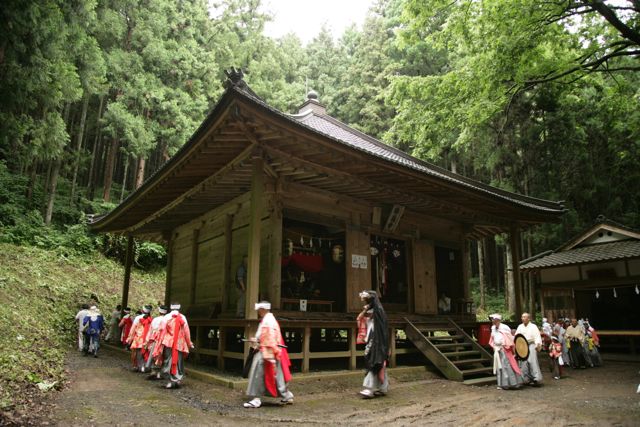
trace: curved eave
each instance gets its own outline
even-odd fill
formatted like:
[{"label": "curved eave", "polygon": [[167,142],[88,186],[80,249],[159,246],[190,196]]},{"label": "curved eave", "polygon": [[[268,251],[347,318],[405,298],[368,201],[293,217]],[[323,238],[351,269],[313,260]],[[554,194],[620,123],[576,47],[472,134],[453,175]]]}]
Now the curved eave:
[{"label": "curved eave", "polygon": [[110,229],[109,226],[113,221],[121,217],[147,194],[157,188],[175,169],[191,156],[205,136],[211,132],[211,127],[217,122],[219,122],[231,105],[234,97],[234,91],[227,90],[220,99],[188,141],[161,167],[156,171],[137,189],[133,192],[111,211],[106,214],[101,216],[89,225],[94,232],[123,232],[126,228],[119,227],[115,229]]}]

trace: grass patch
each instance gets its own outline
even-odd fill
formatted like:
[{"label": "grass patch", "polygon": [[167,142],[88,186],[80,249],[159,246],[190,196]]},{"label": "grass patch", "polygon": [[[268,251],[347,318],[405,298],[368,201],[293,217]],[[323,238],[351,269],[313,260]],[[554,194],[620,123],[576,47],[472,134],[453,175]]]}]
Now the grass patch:
[{"label": "grass patch", "polygon": [[[0,243],[0,331],[0,404],[0,411],[23,407],[43,392],[37,387],[38,383],[55,383],[58,389],[65,379],[64,362],[65,354],[77,344],[77,330],[74,319],[80,304],[96,301],[107,319],[120,298],[124,269],[120,264],[96,253],[82,255],[51,250]],[[132,307],[138,307],[144,303],[156,303],[164,298],[165,270],[150,272],[134,270],[132,275],[129,300]]]}]

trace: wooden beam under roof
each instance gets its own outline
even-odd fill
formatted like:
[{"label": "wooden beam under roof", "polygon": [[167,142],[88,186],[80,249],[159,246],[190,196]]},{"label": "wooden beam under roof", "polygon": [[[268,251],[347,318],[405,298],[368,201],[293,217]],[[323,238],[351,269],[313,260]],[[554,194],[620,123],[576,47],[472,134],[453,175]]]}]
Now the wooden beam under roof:
[{"label": "wooden beam under roof", "polygon": [[255,149],[255,144],[252,143],[248,146],[237,156],[232,161],[222,168],[197,185],[192,187],[187,191],[162,208],[158,210],[152,215],[147,217],[143,220],[132,226],[127,229],[128,232],[133,232],[144,225],[153,221],[161,216],[165,213],[173,209],[179,205],[185,200],[202,191],[238,166],[243,161],[247,159]]},{"label": "wooden beam under roof", "polygon": [[[501,222],[494,217],[466,210],[462,206],[454,205],[449,203],[415,194],[403,192],[396,187],[392,188],[385,185],[363,180],[353,176],[346,172],[331,169],[325,166],[313,163],[308,160],[298,158],[266,144],[262,147],[272,158],[279,157],[285,159],[287,164],[296,166],[301,169],[323,173],[335,179],[335,184],[330,181],[325,185],[316,185],[320,188],[328,190],[346,192],[345,188],[350,187],[365,191],[371,190],[389,202],[393,199],[397,204],[406,205],[413,205],[418,204],[433,209],[437,209],[443,213],[447,212],[462,219],[467,218],[484,222],[494,223],[496,225],[508,225],[507,221]],[[355,189],[351,194],[358,193]],[[375,201],[381,201],[379,196]]]}]

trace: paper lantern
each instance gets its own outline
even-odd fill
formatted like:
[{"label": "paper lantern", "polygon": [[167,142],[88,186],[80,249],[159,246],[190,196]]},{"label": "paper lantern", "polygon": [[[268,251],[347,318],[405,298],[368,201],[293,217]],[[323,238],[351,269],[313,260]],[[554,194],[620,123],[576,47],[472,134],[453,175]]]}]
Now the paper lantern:
[{"label": "paper lantern", "polygon": [[338,264],[343,262],[344,260],[344,248],[340,244],[333,246],[332,251],[332,260],[336,263]]}]

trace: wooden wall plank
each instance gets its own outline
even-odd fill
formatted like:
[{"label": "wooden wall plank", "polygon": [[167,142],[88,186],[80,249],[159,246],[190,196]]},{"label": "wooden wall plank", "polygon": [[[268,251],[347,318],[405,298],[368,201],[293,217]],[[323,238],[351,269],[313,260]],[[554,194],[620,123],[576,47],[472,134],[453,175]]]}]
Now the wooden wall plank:
[{"label": "wooden wall plank", "polygon": [[436,272],[435,247],[432,241],[418,240],[414,240],[413,245],[414,287],[414,292],[415,312],[418,314],[437,314],[437,295]]},{"label": "wooden wall plank", "polygon": [[[348,312],[359,312],[362,308],[362,304],[358,295],[363,290],[371,289],[371,272],[370,247],[370,240],[369,233],[353,227],[347,227],[346,234],[345,262],[346,276],[346,304]],[[356,268],[352,267],[352,255],[359,255],[366,256],[367,260],[367,268]]]}]

